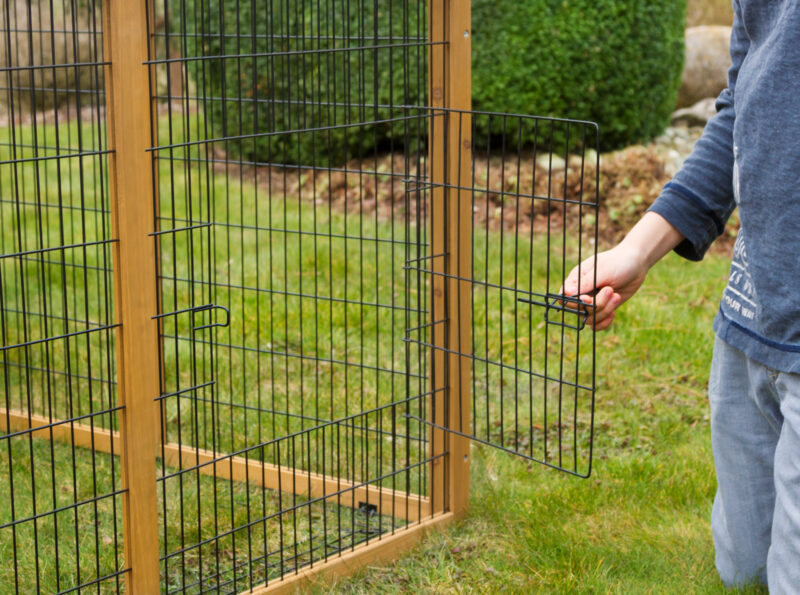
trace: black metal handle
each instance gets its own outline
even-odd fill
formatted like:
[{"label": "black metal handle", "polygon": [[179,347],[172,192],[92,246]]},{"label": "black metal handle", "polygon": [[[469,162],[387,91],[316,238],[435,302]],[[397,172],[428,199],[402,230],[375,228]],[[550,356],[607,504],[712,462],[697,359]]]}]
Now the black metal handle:
[{"label": "black metal handle", "polygon": [[223,310],[226,314],[226,318],[224,323],[213,323],[192,327],[193,332],[214,327],[228,327],[230,323],[230,313],[229,309],[223,306],[214,304],[205,304],[203,305],[197,306],[166,313],[159,314],[151,318],[154,319],[158,319],[185,313],[195,313],[217,309]]},{"label": "black metal handle", "polygon": [[229,309],[223,306],[214,304],[203,308],[203,310],[209,310],[220,309],[224,311],[226,315],[224,323],[215,322],[204,325],[197,326],[193,327],[193,331],[197,331],[210,328],[219,327],[221,328],[228,327],[230,323],[230,313]]},{"label": "black metal handle", "polygon": [[[584,328],[589,316],[597,307],[593,304],[589,304],[585,302],[577,296],[568,296],[564,294],[559,294],[549,293],[544,296],[545,302],[521,297],[517,299],[519,302],[531,304],[545,308],[544,316],[546,323],[555,324],[580,331]],[[569,324],[561,320],[552,320],[549,313],[554,310],[560,312],[564,312],[574,314],[581,317],[580,322],[574,325]],[[597,288],[586,294],[593,297],[599,292],[600,288]],[[570,305],[576,306],[578,307],[570,307]]]}]

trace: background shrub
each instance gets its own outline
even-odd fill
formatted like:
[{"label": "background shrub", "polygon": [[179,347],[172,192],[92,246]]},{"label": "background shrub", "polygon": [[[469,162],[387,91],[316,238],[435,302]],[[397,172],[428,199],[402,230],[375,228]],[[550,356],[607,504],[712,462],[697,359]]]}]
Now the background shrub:
[{"label": "background shrub", "polygon": [[[399,144],[408,132],[413,136],[424,134],[428,124],[418,120],[362,126],[354,124],[402,115],[390,105],[425,106],[426,79],[426,47],[408,47],[411,37],[425,35],[426,3],[419,0],[331,0],[323,4],[315,0],[207,0],[200,15],[197,2],[170,0],[167,20],[171,29],[190,34],[180,53],[206,59],[189,62],[189,75],[200,87],[210,135],[244,137],[224,144],[227,153],[261,162],[339,164],[352,157],[368,157],[377,150]],[[600,126],[603,149],[608,150],[653,137],[662,131],[674,106],[682,68],[686,0],[473,0],[473,100],[475,109],[593,120]],[[476,141],[502,131],[476,129]],[[530,128],[521,141],[530,144],[535,133]],[[564,145],[556,133],[554,142]]]},{"label": "background shrub", "polygon": [[473,102],[475,109],[492,110],[590,120],[599,123],[603,149],[610,150],[653,137],[663,131],[674,108],[683,64],[686,0],[525,0],[473,0]]},{"label": "background shrub", "polygon": [[166,19],[171,30],[189,35],[187,44],[178,50],[186,57],[219,57],[188,62],[189,74],[203,91],[203,109],[213,137],[250,136],[241,140],[225,142],[225,151],[260,162],[338,165],[352,157],[369,157],[409,131],[412,136],[422,135],[428,126],[420,120],[362,125],[358,123],[386,120],[406,113],[389,106],[424,106],[426,46],[413,47],[412,37],[424,37],[425,3],[421,1],[313,0],[206,0],[202,14],[197,10],[200,3],[172,0]]}]

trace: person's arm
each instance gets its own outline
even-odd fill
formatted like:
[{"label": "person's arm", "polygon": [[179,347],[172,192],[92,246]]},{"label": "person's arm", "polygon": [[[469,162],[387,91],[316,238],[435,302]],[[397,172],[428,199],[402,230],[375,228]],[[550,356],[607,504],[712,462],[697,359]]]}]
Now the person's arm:
[{"label": "person's arm", "polygon": [[734,149],[733,132],[735,118],[734,97],[739,71],[749,49],[750,42],[742,19],[739,0],[733,0],[734,16],[730,48],[732,62],[728,74],[728,86],[719,96],[716,103],[717,113],[709,122],[689,157],[649,210],[618,246],[597,256],[597,280],[594,276],[594,258],[580,264],[565,280],[563,291],[566,296],[580,295],[582,301],[596,306],[592,322],[596,330],[602,330],[611,325],[616,309],[638,290],[652,265],[672,249],[687,259],[700,260],[710,245],[724,230],[725,223],[735,207],[733,184]]},{"label": "person's arm", "polygon": [[720,94],[716,102],[717,113],[708,123],[692,152],[649,210],[662,215],[685,237],[676,247],[676,252],[684,258],[697,261],[701,260],[711,243],[723,233],[725,224],[735,207],[733,177],[736,150],[733,138],[735,118],[735,93],[740,70],[750,48],[750,40],[742,18],[740,0],[733,0],[734,17],[730,44],[731,66],[728,72],[728,86]]},{"label": "person's arm", "polygon": [[[595,330],[605,330],[613,321],[616,309],[636,292],[642,284],[650,268],[665,255],[676,247],[684,239],[680,232],[659,214],[648,211],[615,248],[597,255],[596,278],[594,258],[590,258],[572,271],[565,281],[563,289],[564,294],[570,296],[580,295],[580,299],[585,303],[595,305],[595,310],[588,320]],[[593,298],[590,293],[596,288],[601,288]]]}]

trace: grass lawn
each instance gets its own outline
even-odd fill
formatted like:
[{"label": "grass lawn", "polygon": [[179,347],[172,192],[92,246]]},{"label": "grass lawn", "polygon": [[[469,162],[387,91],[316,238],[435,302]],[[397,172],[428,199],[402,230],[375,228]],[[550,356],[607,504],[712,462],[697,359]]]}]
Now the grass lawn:
[{"label": "grass lawn", "polygon": [[[161,230],[191,227],[190,221],[214,221],[215,227],[167,235],[161,244],[162,313],[209,303],[222,304],[230,310],[231,326],[192,333],[190,327],[210,324],[214,318],[176,316],[164,319],[164,390],[166,440],[225,453],[248,448],[247,457],[361,482],[408,465],[427,455],[425,425],[409,422],[386,445],[377,430],[390,428],[391,407],[327,427],[322,423],[405,398],[406,348],[400,339],[409,322],[403,306],[404,225],[356,213],[345,214],[291,192],[270,193],[236,177],[187,163],[200,157],[195,148],[159,162]],[[73,341],[41,339],[96,327],[111,316],[110,247],[95,245],[110,236],[107,195],[101,172],[102,158],[43,159],[68,152],[65,146],[86,146],[102,135],[103,127],[76,123],[0,128],[0,225],[0,279],[0,385],[6,389],[2,405],[62,420],[83,415],[101,428],[117,428],[117,415],[96,413],[117,403],[113,334],[85,333]],[[214,590],[222,581],[236,581],[224,588],[238,592],[308,561],[359,542],[377,523],[336,504],[337,498],[306,504],[307,499],[159,465],[159,521],[165,583],[169,589]],[[0,437],[0,551],[10,563],[0,568],[0,586],[13,585],[21,591],[57,591],[112,574],[122,566],[119,459],[24,434]],[[426,492],[426,464],[407,474],[387,474],[381,487]],[[256,445],[317,426],[301,439],[293,437],[261,450]],[[36,249],[90,242],[91,247],[39,253]],[[312,537],[328,531],[328,540],[312,551]],[[112,591],[118,583],[112,578],[99,583],[98,591]],[[203,383],[207,388],[181,394],[181,389]],[[171,142],[184,132],[173,125]]]},{"label": "grass lawn", "polygon": [[[720,592],[707,520],[714,488],[704,387],[713,344],[710,326],[727,273],[727,258],[711,254],[702,265],[690,265],[671,255],[655,269],[638,297],[621,311],[615,329],[598,337],[598,393],[593,476],[582,481],[486,448],[474,447],[470,515],[444,532],[430,536],[417,550],[388,567],[370,568],[351,580],[318,586],[319,592],[659,592]],[[403,312],[354,309],[353,303],[395,302],[405,256],[402,247],[389,242],[353,246],[349,234],[400,239],[403,225],[309,206],[287,195],[266,201],[264,191],[212,174],[204,188],[197,172],[169,173],[164,162],[160,177],[173,180],[172,189],[162,189],[162,214],[167,228],[182,223],[193,207],[181,202],[194,175],[194,188],[223,200],[229,211],[215,214],[228,223],[214,227],[214,250],[198,251],[198,260],[214,254],[216,294],[196,296],[199,304],[212,297],[232,310],[232,325],[217,336],[221,342],[249,347],[248,355],[220,350],[215,399],[230,402],[230,432],[215,437],[219,446],[234,449],[273,437],[269,417],[235,408],[236,399],[256,395],[258,405],[284,401],[294,414],[290,429],[309,427],[303,403],[287,404],[303,377],[310,396],[326,385],[317,418],[352,413],[356,403],[341,403],[334,396],[350,392],[374,405],[403,397],[404,386],[378,370],[378,363],[402,367],[405,353],[388,345],[406,326]],[[9,490],[0,509],[0,522],[89,498],[94,488],[110,494],[120,484],[92,486],[90,464],[111,476],[119,472],[111,457],[49,450],[49,445],[21,437],[8,450],[17,477],[25,477],[34,458],[40,458],[39,503],[18,499],[16,514],[7,509]],[[91,311],[107,265],[105,249],[75,257],[77,267],[92,265],[98,272],[81,286],[81,278],[68,279],[69,299],[63,299],[50,275],[64,268],[64,262],[15,264],[3,264],[5,294],[12,295],[21,278],[58,306],[51,314],[58,319],[86,301],[76,287],[89,292]],[[60,547],[74,557],[86,557],[89,569],[96,551],[105,551],[97,566],[113,570],[121,531],[118,519],[100,528],[96,520],[114,515],[110,499],[87,516],[65,515],[64,526],[94,525],[94,531],[69,531],[58,538],[56,526],[40,524],[43,542],[65,540]],[[87,241],[99,236],[106,222],[102,214],[74,221],[61,235],[39,230],[37,208],[7,199],[0,214],[9,229],[22,219],[24,234],[38,241],[18,245],[9,235],[1,244],[6,252],[72,241]],[[203,526],[187,542],[214,536],[219,527],[234,529],[246,522],[235,516],[254,502],[266,510],[267,496],[222,486],[221,504],[195,511],[190,501],[179,516],[164,508],[171,534],[184,529],[182,517],[202,516]],[[279,349],[299,351],[332,361],[352,359],[334,352],[344,342],[377,370],[354,379],[315,364],[300,362],[285,370],[286,384],[251,381],[266,376]],[[189,304],[191,287],[179,279],[193,278],[197,271],[181,268],[190,246],[175,239],[162,250],[162,273],[174,279],[162,286],[165,305],[177,310]],[[490,240],[489,259],[513,259],[514,253],[492,254],[508,239],[495,232],[475,240],[478,248]],[[23,390],[18,371],[9,372],[5,382],[20,395],[39,399],[35,382]],[[64,478],[52,471],[63,459],[65,474],[72,461],[85,463],[86,478]],[[170,437],[177,429],[181,407],[198,407],[188,402],[166,408]],[[32,566],[50,553],[30,547],[20,551],[20,563]],[[63,367],[69,358],[82,370],[80,352],[48,354],[50,363]],[[271,247],[256,267],[241,265],[256,244]],[[97,175],[88,169],[61,176],[63,197],[82,174]],[[192,374],[178,365],[166,383],[185,386]],[[333,261],[349,250],[359,250],[358,267]],[[184,358],[186,347],[176,344],[165,353],[167,364]],[[95,182],[81,199],[81,205],[94,205],[101,195]],[[210,488],[187,475],[183,488],[198,494]],[[97,406],[114,401],[114,389],[96,389]],[[244,533],[230,557],[246,565]],[[504,297],[489,293],[489,311],[499,315]],[[15,187],[10,167],[0,172],[1,187]],[[502,335],[481,348],[494,355],[507,336]],[[279,535],[246,535],[258,547]],[[166,326],[166,334],[185,332],[188,321]],[[61,195],[49,184],[43,195],[55,203]],[[166,482],[161,497],[172,504],[172,484]],[[295,330],[305,325],[304,339],[292,345]],[[280,231],[253,230],[243,224],[249,222]],[[209,216],[200,203],[192,221]],[[60,569],[62,587],[76,580]],[[11,470],[11,463],[3,465],[0,487]],[[19,325],[13,317],[6,320],[9,334]],[[50,163],[42,171],[47,177],[57,175]],[[420,481],[410,477],[409,490],[420,489]],[[271,294],[287,296],[274,306]],[[19,540],[28,542],[26,529],[20,528]],[[43,221],[58,220],[55,209]],[[273,278],[272,263],[284,276]],[[0,552],[12,546],[4,537]],[[261,322],[252,333],[252,317]],[[187,421],[186,432],[199,431]],[[317,275],[299,274],[311,267]],[[183,580],[194,577],[182,569]],[[168,543],[168,553],[180,545]]]},{"label": "grass lawn", "polygon": [[[709,523],[710,508],[715,489],[705,388],[713,341],[710,324],[727,277],[728,258],[710,254],[702,264],[690,264],[671,254],[652,271],[641,292],[620,311],[614,328],[598,339],[598,398],[594,472],[588,480],[575,479],[483,447],[474,447],[470,511],[463,521],[427,539],[422,546],[390,566],[370,568],[349,580],[318,587],[318,592],[368,593],[415,592],[458,593],[725,593],[715,571]],[[766,592],[748,588],[741,593]]]}]

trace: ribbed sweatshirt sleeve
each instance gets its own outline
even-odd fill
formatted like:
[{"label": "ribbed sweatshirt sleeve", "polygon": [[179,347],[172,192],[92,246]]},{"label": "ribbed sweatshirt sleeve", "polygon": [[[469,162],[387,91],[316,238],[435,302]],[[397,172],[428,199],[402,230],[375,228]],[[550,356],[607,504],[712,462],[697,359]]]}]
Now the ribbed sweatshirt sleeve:
[{"label": "ribbed sweatshirt sleeve", "polygon": [[733,131],[735,119],[735,90],[738,73],[748,51],[750,42],[742,20],[739,0],[733,0],[734,18],[730,47],[732,63],[728,73],[728,86],[718,97],[716,103],[717,114],[709,121],[694,149],[672,181],[667,184],[658,198],[649,209],[661,215],[682,233],[685,239],[674,249],[678,254],[690,260],[701,260],[712,242],[723,233],[725,224],[735,207],[733,188],[734,153],[733,140]]}]

